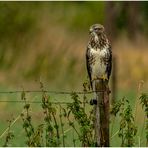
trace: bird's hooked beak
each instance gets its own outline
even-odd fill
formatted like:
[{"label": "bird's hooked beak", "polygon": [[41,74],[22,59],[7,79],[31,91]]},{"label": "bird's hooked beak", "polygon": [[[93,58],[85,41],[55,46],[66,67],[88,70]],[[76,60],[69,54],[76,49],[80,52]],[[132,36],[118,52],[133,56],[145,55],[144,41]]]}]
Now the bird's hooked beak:
[{"label": "bird's hooked beak", "polygon": [[92,29],[94,28],[90,28],[89,33],[90,35],[95,37],[96,36],[97,36],[96,32]]},{"label": "bird's hooked beak", "polygon": [[90,36],[94,38],[95,42],[98,42],[98,36],[95,31],[91,28],[90,28],[89,32]]},{"label": "bird's hooked beak", "polygon": [[94,29],[90,28],[89,33],[90,34],[94,31],[92,30]]}]

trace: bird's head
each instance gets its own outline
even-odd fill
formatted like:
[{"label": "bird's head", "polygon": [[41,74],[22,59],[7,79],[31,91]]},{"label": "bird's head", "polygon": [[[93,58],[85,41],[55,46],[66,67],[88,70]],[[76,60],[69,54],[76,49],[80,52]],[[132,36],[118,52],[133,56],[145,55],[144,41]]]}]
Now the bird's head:
[{"label": "bird's head", "polygon": [[97,41],[98,43],[99,39],[104,32],[104,29],[103,25],[99,24],[95,24],[91,26],[90,25],[89,34],[90,32],[90,36],[96,43]]},{"label": "bird's head", "polygon": [[104,29],[103,25],[99,24],[95,24],[89,27],[91,28],[89,30],[90,34],[95,34],[99,35],[103,33],[104,33]]}]

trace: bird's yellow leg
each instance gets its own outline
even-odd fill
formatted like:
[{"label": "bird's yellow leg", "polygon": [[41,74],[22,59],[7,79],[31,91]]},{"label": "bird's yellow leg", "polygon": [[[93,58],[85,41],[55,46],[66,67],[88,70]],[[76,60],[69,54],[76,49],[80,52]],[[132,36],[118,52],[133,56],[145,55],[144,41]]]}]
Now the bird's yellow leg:
[{"label": "bird's yellow leg", "polygon": [[103,79],[103,81],[108,80],[107,75],[108,74],[103,74],[105,75],[102,75],[101,79]]},{"label": "bird's yellow leg", "polygon": [[108,80],[107,75],[108,74],[105,74],[100,77],[94,77],[92,81],[100,79],[104,80],[102,81]]}]

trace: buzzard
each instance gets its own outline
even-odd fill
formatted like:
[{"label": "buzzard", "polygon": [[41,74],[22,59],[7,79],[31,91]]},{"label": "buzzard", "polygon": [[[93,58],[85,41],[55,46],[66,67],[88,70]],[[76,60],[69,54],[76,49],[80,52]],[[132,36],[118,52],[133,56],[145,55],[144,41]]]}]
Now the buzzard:
[{"label": "buzzard", "polygon": [[94,92],[96,91],[95,88],[96,84],[95,86],[96,81],[94,80],[98,80],[100,79],[106,82],[106,83],[108,87],[108,83],[111,72],[112,64],[112,57],[111,46],[107,37],[105,33],[105,29],[104,29],[103,25],[99,24],[95,24],[91,26],[89,31],[90,35],[90,38],[87,46],[86,55],[86,62],[88,74],[90,81],[91,87]]}]

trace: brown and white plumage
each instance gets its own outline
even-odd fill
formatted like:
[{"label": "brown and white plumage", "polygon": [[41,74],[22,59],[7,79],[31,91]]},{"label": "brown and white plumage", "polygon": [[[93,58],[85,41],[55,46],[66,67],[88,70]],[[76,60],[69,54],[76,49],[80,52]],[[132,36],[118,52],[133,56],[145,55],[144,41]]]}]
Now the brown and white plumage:
[{"label": "brown and white plumage", "polygon": [[107,38],[106,34],[105,36],[105,31],[103,26],[99,24],[95,24],[91,26],[89,32],[90,30],[90,38],[87,46],[86,55],[86,62],[88,74],[90,80],[91,86],[93,91],[95,91],[95,84],[94,84],[96,79],[102,79],[108,83],[111,72],[112,64],[112,57],[111,46],[108,39]]}]

